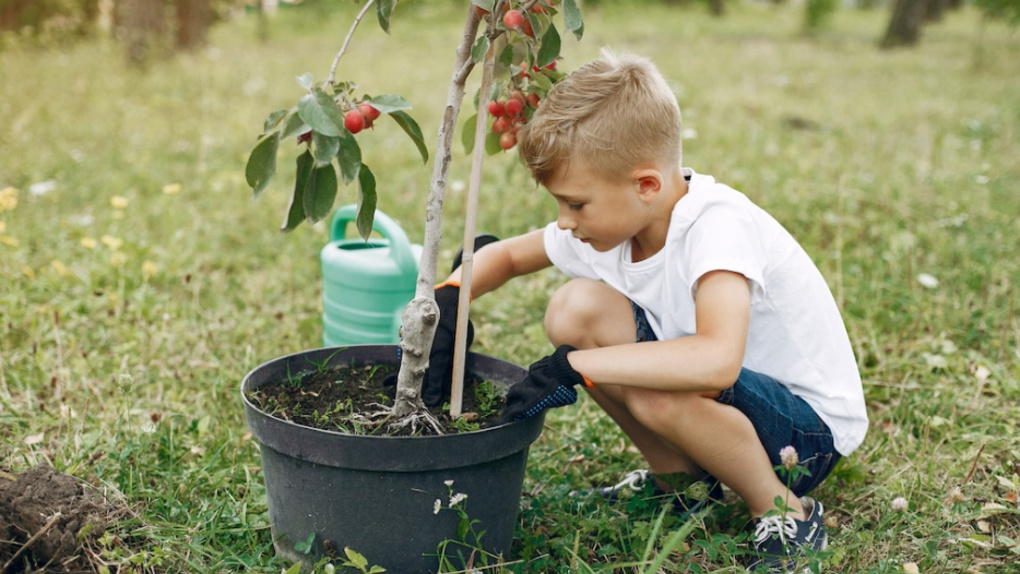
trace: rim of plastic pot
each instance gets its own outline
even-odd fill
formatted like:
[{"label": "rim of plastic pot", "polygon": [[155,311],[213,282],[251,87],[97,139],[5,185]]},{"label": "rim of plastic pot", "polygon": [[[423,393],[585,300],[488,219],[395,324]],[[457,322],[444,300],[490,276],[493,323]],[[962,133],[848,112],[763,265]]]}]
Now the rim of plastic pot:
[{"label": "rim of plastic pot", "polygon": [[[260,444],[302,460],[324,465],[387,472],[416,472],[426,470],[438,470],[480,464],[512,455],[529,446],[541,433],[544,422],[544,412],[538,416],[476,431],[424,436],[367,436],[313,428],[275,417],[261,410],[247,398],[248,392],[283,377],[309,371],[312,365],[327,361],[326,366],[354,361],[370,364],[399,365],[395,345],[364,344],[306,350],[272,359],[251,370],[242,380],[240,389],[249,429]],[[490,381],[505,389],[527,375],[527,369],[504,360],[478,353],[468,353],[465,371]],[[296,365],[303,368],[295,372]]]}]

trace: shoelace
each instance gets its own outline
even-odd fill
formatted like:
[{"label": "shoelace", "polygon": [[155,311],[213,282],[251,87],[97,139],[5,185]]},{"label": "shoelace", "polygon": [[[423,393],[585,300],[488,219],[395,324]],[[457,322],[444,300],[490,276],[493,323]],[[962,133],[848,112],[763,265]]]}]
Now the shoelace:
[{"label": "shoelace", "polygon": [[785,543],[787,539],[795,538],[797,531],[797,524],[793,517],[788,516],[773,515],[775,516],[767,516],[760,519],[755,529],[755,544],[761,544],[767,540],[774,534],[778,534],[781,540]]},{"label": "shoelace", "polygon": [[616,484],[613,488],[613,490],[617,490],[626,486],[632,490],[637,491],[641,490],[644,483],[648,476],[648,471],[643,469],[638,469],[627,474],[622,481]]}]

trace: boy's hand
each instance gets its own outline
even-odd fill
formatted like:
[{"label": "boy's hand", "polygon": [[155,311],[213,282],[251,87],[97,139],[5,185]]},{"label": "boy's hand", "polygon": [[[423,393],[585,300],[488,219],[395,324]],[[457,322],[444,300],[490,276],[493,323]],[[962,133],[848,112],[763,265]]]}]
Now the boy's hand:
[{"label": "boy's hand", "polygon": [[567,354],[577,349],[568,345],[561,345],[554,353],[532,364],[529,368],[529,375],[511,387],[507,395],[505,405],[497,424],[502,424],[534,416],[547,409],[572,404],[577,400],[576,384],[585,384],[584,377],[573,368],[567,359]]},{"label": "boy's hand", "polygon": [[[445,284],[435,290],[435,299],[440,311],[440,316],[429,357],[429,367],[425,374],[422,389],[422,399],[425,405],[432,407],[440,404],[445,396],[449,395],[452,384],[453,359],[460,290],[459,285]],[[474,329],[469,319],[467,335],[467,346],[469,349],[473,341]]]}]

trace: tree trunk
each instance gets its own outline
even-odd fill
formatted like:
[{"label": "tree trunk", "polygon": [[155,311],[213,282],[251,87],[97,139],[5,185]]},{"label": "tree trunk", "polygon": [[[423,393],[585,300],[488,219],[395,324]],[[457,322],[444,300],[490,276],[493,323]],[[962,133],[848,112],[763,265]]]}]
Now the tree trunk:
[{"label": "tree trunk", "polygon": [[149,58],[162,50],[166,27],[164,8],[161,0],[120,0],[116,5],[117,20],[120,24],[118,35],[125,43],[128,62],[136,67],[144,67]]},{"label": "tree trunk", "polygon": [[176,46],[177,50],[190,50],[202,47],[207,43],[207,32],[210,24],[211,14],[209,0],[176,0],[176,17],[177,21]]},{"label": "tree trunk", "polygon": [[710,0],[710,11],[713,16],[723,16],[725,11],[724,0]]},{"label": "tree trunk", "polygon": [[470,6],[448,93],[445,112],[439,129],[430,187],[426,204],[425,232],[414,300],[404,310],[401,343],[402,357],[393,412],[398,418],[423,410],[420,392],[438,320],[438,308],[433,298],[442,229],[441,218],[456,122],[464,95],[467,78],[473,68],[471,52],[480,22],[478,13]]},{"label": "tree trunk", "polygon": [[915,45],[919,38],[921,26],[924,20],[927,9],[927,0],[896,0],[885,36],[881,42],[881,48],[890,48]]},{"label": "tree trunk", "polygon": [[927,7],[924,18],[926,22],[938,22],[942,21],[943,17],[949,6],[949,0],[928,0]]}]

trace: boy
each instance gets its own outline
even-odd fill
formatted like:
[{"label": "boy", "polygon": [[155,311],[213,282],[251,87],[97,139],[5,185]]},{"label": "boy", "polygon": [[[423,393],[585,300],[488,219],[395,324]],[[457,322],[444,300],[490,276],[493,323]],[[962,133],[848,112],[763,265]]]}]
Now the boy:
[{"label": "boy", "polygon": [[[754,571],[782,572],[806,551],[825,549],[826,540],[821,503],[805,496],[829,474],[840,457],[851,453],[865,438],[867,419],[860,376],[843,321],[823,277],[802,248],[781,225],[737,191],[682,166],[680,110],[673,94],[654,66],[645,59],[606,52],[555,86],[518,136],[519,156],[558,204],[558,220],[545,228],[486,246],[474,257],[472,295],[478,298],[512,278],[554,265],[573,279],[551,295],[544,328],[557,351],[530,366],[528,377],[510,389],[502,419],[508,422],[576,401],[575,386],[582,386],[640,450],[651,470],[631,478],[653,478],[657,489],[669,490],[667,475],[702,482],[717,499],[719,481],[745,500],[756,522]],[[443,325],[453,325],[460,274],[459,269],[437,290]],[[434,367],[448,361],[453,332],[441,327],[433,347]],[[797,456],[810,475],[796,474],[791,484],[774,469],[786,462],[792,468]],[[611,487],[600,492],[611,497],[617,493]]]}]

